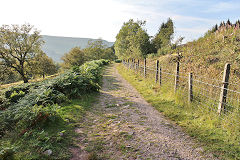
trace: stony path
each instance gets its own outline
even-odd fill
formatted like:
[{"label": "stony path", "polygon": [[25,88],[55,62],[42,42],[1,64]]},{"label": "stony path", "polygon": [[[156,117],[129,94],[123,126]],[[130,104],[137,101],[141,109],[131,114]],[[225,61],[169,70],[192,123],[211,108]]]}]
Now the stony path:
[{"label": "stony path", "polygon": [[75,143],[79,147],[72,148],[73,157],[72,160],[103,159],[113,159],[120,160],[124,159],[129,160],[142,159],[167,160],[214,159],[209,155],[204,155],[202,148],[198,147],[190,137],[181,131],[181,129],[165,118],[141,97],[141,95],[125,80],[119,75],[114,65],[110,65],[106,70],[103,80],[103,86],[99,98],[99,100],[92,109],[88,112],[84,121],[76,130],[79,135]]}]

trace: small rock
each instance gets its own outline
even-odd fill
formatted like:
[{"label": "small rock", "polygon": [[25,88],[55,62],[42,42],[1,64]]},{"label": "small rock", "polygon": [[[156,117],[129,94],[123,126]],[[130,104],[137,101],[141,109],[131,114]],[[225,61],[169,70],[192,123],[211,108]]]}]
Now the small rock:
[{"label": "small rock", "polygon": [[131,132],[128,132],[129,135],[132,135],[136,132],[129,131]]},{"label": "small rock", "polygon": [[111,137],[107,137],[106,140],[107,141],[111,140]]},{"label": "small rock", "polygon": [[84,133],[80,128],[76,128],[78,129],[75,129],[75,132],[79,134],[83,134]]},{"label": "small rock", "polygon": [[52,154],[52,150],[50,149],[49,149],[45,151],[44,154],[50,156]]},{"label": "small rock", "polygon": [[121,104],[117,104],[115,105],[119,107],[120,105]]}]

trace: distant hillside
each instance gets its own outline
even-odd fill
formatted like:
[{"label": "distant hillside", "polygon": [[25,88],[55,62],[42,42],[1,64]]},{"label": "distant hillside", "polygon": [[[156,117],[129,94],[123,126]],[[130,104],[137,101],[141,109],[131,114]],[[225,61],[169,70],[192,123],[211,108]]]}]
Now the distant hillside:
[{"label": "distant hillside", "polygon": [[[61,58],[63,54],[69,52],[70,49],[74,47],[78,46],[83,49],[84,47],[85,49],[87,45],[89,40],[95,40],[97,39],[83,38],[79,38],[65,37],[51,36],[43,35],[43,39],[45,42],[45,43],[42,48],[45,53],[50,57],[53,58],[54,61],[59,62],[61,61]],[[107,46],[111,47],[114,43],[103,40]]]}]

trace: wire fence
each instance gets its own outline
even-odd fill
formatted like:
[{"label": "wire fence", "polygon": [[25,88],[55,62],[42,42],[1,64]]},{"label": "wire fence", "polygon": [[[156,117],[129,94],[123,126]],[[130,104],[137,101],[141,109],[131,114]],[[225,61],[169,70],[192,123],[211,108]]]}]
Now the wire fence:
[{"label": "wire fence", "polygon": [[172,86],[173,92],[181,94],[182,98],[188,101],[188,103],[193,103],[197,104],[210,112],[215,113],[219,118],[231,120],[232,116],[235,119],[239,119],[240,115],[240,84],[234,83],[229,82],[230,70],[230,64],[226,64],[223,76],[222,74],[223,80],[209,78],[191,73],[187,73],[179,71],[179,63],[177,63],[174,70],[173,67],[162,66],[156,61],[156,67],[146,65],[146,58],[143,63],[138,61],[136,62],[132,60],[124,61],[123,60],[123,64],[128,68],[134,71],[144,77],[152,79],[156,83],[161,86],[168,85],[170,90]]}]

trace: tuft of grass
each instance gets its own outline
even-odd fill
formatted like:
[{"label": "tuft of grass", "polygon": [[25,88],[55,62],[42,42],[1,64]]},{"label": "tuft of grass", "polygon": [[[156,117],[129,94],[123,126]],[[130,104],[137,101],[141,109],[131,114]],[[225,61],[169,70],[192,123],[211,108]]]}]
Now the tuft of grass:
[{"label": "tuft of grass", "polygon": [[144,79],[133,71],[131,70],[127,70],[122,64],[118,64],[117,67],[120,74],[138,90],[142,94],[146,101],[150,103],[154,107],[165,116],[174,121],[184,129],[189,135],[193,137],[197,140],[203,145],[206,152],[214,153],[214,156],[224,159],[240,159],[240,146],[239,144],[240,140],[239,136],[240,134],[239,129],[237,132],[237,127],[226,127],[226,122],[219,118],[219,117],[216,113],[209,111],[209,109],[196,103],[189,104],[186,100],[187,98],[183,96],[181,88],[179,90],[176,94],[173,91],[173,85],[167,83],[160,87],[151,80],[146,78]]}]

